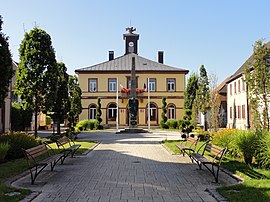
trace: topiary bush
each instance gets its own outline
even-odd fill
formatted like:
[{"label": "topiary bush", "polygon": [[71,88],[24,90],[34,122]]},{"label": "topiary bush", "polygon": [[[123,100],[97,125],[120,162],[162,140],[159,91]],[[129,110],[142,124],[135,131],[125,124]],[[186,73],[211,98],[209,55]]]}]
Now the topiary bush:
[{"label": "topiary bush", "polygon": [[96,129],[100,129],[101,127],[103,128],[101,124],[100,126],[97,120],[91,120],[85,119],[87,120],[83,120],[77,123],[76,125],[76,129],[81,130],[79,131],[91,130]]},{"label": "topiary bush", "polygon": [[169,120],[167,120],[166,124],[170,129],[174,129],[178,128],[178,121],[173,119]]},{"label": "topiary bush", "polygon": [[6,158],[7,159],[15,159],[23,157],[23,155],[22,148],[27,149],[38,145],[42,142],[39,140],[34,138],[34,136],[21,132],[11,132],[7,134],[0,135],[0,143],[8,143],[10,146],[10,148],[7,153]]}]

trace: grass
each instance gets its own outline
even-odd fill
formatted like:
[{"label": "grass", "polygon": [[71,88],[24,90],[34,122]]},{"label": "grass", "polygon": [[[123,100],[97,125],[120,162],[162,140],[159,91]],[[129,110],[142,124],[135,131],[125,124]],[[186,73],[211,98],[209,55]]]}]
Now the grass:
[{"label": "grass", "polygon": [[[28,166],[27,161],[23,158],[19,159],[13,160],[12,161],[8,161],[4,163],[0,163],[0,201],[11,202],[15,202],[20,200],[24,198],[31,193],[31,190],[23,189],[18,189],[10,187],[7,187],[4,183],[6,180],[27,170]],[[81,154],[91,147],[97,143],[93,142],[77,141],[76,144],[81,144],[81,146],[76,153],[77,154]],[[20,195],[14,196],[6,196],[5,194],[11,192],[20,192]],[[51,143],[50,146],[56,151],[58,151],[57,147],[55,143]],[[29,182],[30,184],[30,179]]]},{"label": "grass", "polygon": [[[270,201],[270,170],[255,168],[251,166],[246,164],[239,159],[234,159],[226,156],[223,161],[221,165],[224,168],[239,176],[244,179],[244,182],[240,184],[218,188],[217,191],[231,202],[255,202]],[[169,147],[173,151],[179,153],[179,149],[174,145],[180,141],[164,141],[164,144]],[[200,142],[199,141],[197,149],[204,143]]]}]

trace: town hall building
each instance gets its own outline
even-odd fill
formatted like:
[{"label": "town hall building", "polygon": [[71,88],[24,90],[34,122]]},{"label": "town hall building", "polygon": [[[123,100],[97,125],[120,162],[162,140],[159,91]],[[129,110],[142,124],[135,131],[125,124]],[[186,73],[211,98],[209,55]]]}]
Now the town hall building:
[{"label": "town hall building", "polygon": [[[129,116],[128,99],[130,98],[131,78],[132,58],[135,58],[136,86],[136,91],[138,102],[137,124],[141,127],[146,127],[149,119],[151,127],[159,125],[161,119],[162,109],[162,98],[167,97],[167,115],[168,119],[174,119],[178,120],[183,118],[184,112],[184,101],[185,79],[188,70],[169,66],[164,64],[164,51],[158,51],[158,61],[153,61],[138,55],[138,46],[139,34],[133,33],[137,30],[132,28],[127,28],[127,32],[123,36],[125,43],[125,54],[115,58],[113,51],[109,51],[108,61],[87,67],[74,70],[79,77],[79,83],[82,90],[82,103],[83,109],[79,118],[80,120],[89,119],[95,119],[98,98],[101,99],[102,118],[103,120],[101,124],[110,127],[115,127],[117,122],[116,119],[118,117],[119,127],[128,127],[129,123]],[[148,110],[150,115],[148,120]],[[150,110],[148,107],[150,102]]]}]

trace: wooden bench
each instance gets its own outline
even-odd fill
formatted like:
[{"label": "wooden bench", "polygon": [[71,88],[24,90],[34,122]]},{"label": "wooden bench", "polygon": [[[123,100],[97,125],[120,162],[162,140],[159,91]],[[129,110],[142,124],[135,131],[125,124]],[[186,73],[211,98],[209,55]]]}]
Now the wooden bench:
[{"label": "wooden bench", "polygon": [[[218,182],[218,178],[220,166],[222,160],[225,153],[227,149],[227,147],[224,148],[217,146],[213,144],[205,143],[199,148],[198,152],[194,153],[192,153],[189,155],[193,163],[194,160],[198,165],[201,170],[203,164],[211,173],[214,177],[215,178],[215,182]],[[211,157],[211,159],[204,156],[206,152],[209,152],[209,154]],[[202,154],[199,154],[199,153],[202,148],[203,148]]]},{"label": "wooden bench", "polygon": [[79,144],[75,144],[72,140],[65,136],[63,137],[62,137],[56,140],[56,145],[57,143],[58,148],[63,155],[62,162],[63,164],[63,162],[68,155],[69,155],[70,153],[72,158],[81,145]]},{"label": "wooden bench", "polygon": [[[28,149],[22,149],[25,157],[28,163],[28,168],[30,172],[31,176],[31,184],[34,184],[34,182],[39,174],[40,173],[44,170],[46,166],[50,164],[51,168],[51,170],[52,172],[54,168],[58,161],[62,159],[63,155],[61,154],[55,154],[51,147],[50,146],[45,144],[44,144]],[[38,157],[46,153],[47,153],[47,158],[39,162],[37,159],[38,159]]]},{"label": "wooden bench", "polygon": [[186,143],[180,144],[176,144],[176,147],[179,148],[183,155],[184,157],[186,153],[188,155],[189,155],[194,152],[195,152],[197,144],[199,140],[198,138],[190,137],[188,137],[185,142]]}]

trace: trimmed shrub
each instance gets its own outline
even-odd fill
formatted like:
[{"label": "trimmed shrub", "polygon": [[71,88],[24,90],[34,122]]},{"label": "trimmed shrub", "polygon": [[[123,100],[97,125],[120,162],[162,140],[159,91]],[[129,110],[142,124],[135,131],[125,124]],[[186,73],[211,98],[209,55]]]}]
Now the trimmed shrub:
[{"label": "trimmed shrub", "polygon": [[166,124],[170,129],[174,129],[178,128],[178,121],[176,120],[170,119],[172,120],[167,120]]},{"label": "trimmed shrub", "polygon": [[83,120],[77,123],[76,128],[80,130],[81,131],[89,130],[98,129],[96,128],[101,129],[101,127],[103,128],[101,124],[100,126],[97,120],[91,120],[85,119],[87,120]]},{"label": "trimmed shrub", "polygon": [[167,124],[163,122],[165,121],[161,120],[160,124],[160,128],[167,129],[169,128]]},{"label": "trimmed shrub", "polygon": [[7,159],[15,159],[23,157],[23,155],[22,148],[27,149],[38,145],[42,142],[39,140],[35,139],[33,135],[26,134],[22,132],[11,132],[7,134],[0,135],[0,143],[8,143],[10,146],[10,148],[7,153],[6,158]]},{"label": "trimmed shrub", "polygon": [[0,162],[3,162],[6,156],[9,149],[10,149],[10,145],[6,142],[2,142],[1,144],[0,142]]}]

